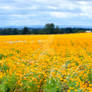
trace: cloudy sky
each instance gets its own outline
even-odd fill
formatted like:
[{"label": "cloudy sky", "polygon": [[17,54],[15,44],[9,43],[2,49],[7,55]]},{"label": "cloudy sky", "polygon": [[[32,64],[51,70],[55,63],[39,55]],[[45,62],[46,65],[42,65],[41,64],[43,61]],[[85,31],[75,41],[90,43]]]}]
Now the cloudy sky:
[{"label": "cloudy sky", "polygon": [[92,26],[92,0],[0,0],[0,26],[22,26],[39,25],[44,25],[44,24],[53,22],[54,23],[57,25],[74,25],[78,26],[76,25],[85,26]]}]

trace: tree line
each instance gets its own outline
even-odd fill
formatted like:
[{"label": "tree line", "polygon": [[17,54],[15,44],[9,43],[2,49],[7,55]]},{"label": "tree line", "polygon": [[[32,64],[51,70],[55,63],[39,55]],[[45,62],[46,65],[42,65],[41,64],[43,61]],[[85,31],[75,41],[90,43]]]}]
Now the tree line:
[{"label": "tree line", "polygon": [[71,33],[75,33],[86,32],[87,30],[91,30],[92,32],[92,29],[82,28],[69,28],[71,27],[65,28],[59,28],[57,25],[56,27],[53,23],[49,23],[45,25],[44,28],[31,28],[25,27],[21,29],[15,28],[6,28],[0,29],[0,35],[19,35],[23,34],[21,35],[30,34],[58,34]]}]

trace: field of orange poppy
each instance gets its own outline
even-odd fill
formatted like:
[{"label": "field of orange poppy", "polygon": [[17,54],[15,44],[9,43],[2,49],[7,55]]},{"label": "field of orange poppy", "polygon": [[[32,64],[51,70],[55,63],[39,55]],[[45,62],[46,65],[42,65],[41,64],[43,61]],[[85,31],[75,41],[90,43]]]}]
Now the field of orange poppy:
[{"label": "field of orange poppy", "polygon": [[31,35],[5,36],[0,36],[0,92],[92,92],[92,33],[79,33],[77,34],[72,34],[52,35]]}]

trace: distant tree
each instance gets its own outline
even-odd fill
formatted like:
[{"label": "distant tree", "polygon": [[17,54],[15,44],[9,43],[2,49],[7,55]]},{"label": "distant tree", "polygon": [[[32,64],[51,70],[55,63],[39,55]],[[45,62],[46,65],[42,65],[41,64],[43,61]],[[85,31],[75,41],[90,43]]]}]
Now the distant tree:
[{"label": "distant tree", "polygon": [[67,33],[73,33],[74,29],[73,31],[72,28],[67,28]]},{"label": "distant tree", "polygon": [[22,34],[29,34],[29,29],[26,27],[24,27],[22,31]]},{"label": "distant tree", "polygon": [[57,25],[54,32],[56,34],[60,33],[60,29]]},{"label": "distant tree", "polygon": [[50,34],[54,33],[55,27],[56,26],[52,23],[48,23],[47,25],[46,23],[44,30],[45,28],[45,32],[46,30],[48,34]]},{"label": "distant tree", "polygon": [[44,28],[29,28],[25,27],[21,30],[22,29],[12,28],[0,28],[0,35],[11,35],[15,34],[13,35],[22,34],[56,34],[69,33],[77,33],[86,32],[87,30],[92,31],[92,29],[88,28],[74,28],[70,27],[64,28],[58,28],[60,27],[56,26],[52,23],[49,23],[47,24],[46,24]]},{"label": "distant tree", "polygon": [[6,28],[8,29],[3,29],[2,34],[5,35],[10,35],[12,30],[11,28]]},{"label": "distant tree", "polygon": [[19,31],[16,27],[15,29],[14,27],[13,32],[14,35],[19,34]]}]

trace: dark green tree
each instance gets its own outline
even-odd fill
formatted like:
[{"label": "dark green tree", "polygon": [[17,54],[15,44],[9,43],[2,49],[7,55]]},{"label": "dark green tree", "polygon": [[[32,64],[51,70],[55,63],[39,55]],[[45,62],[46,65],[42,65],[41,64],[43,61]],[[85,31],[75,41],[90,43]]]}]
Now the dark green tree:
[{"label": "dark green tree", "polygon": [[55,34],[56,34],[60,33],[60,29],[57,25],[55,29]]},{"label": "dark green tree", "polygon": [[13,32],[14,35],[19,34],[19,32],[17,28],[15,28],[14,27]]},{"label": "dark green tree", "polygon": [[45,28],[44,28],[47,34],[50,34],[54,33],[55,29],[55,25],[53,23],[49,23],[45,25]]},{"label": "dark green tree", "polygon": [[24,27],[22,31],[22,34],[29,34],[29,29],[26,27]]}]

